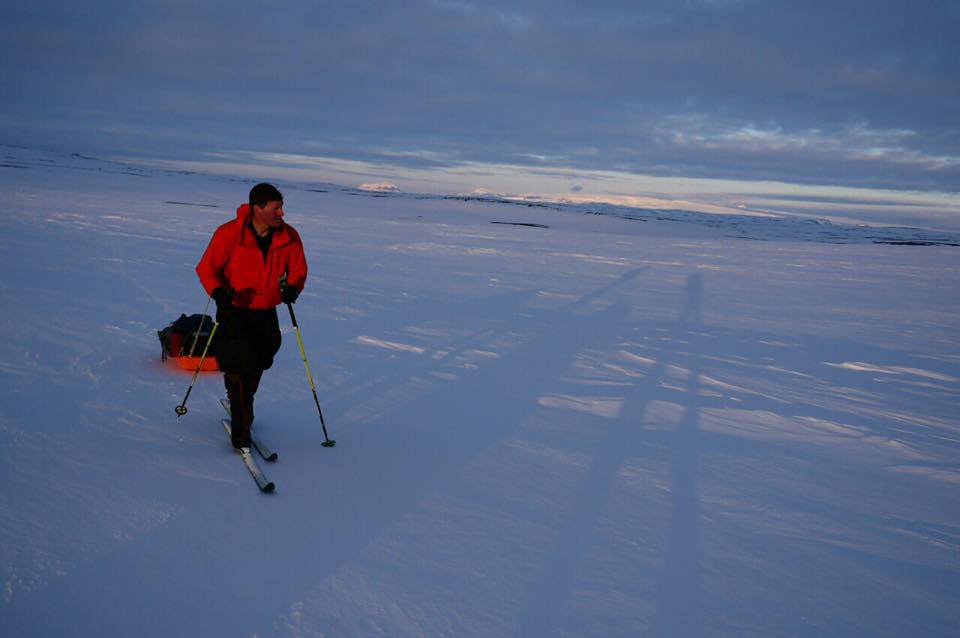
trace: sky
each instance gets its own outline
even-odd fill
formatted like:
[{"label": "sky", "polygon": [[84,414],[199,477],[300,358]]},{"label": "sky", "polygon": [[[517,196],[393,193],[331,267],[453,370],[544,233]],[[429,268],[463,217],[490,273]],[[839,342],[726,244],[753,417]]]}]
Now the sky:
[{"label": "sky", "polygon": [[474,191],[580,199],[687,200],[713,206],[762,211],[872,211],[879,218],[892,209],[960,220],[960,1],[847,0],[790,2],[739,0],[548,2],[474,2],[447,0],[360,2],[109,2],[6,2],[0,10],[0,143],[39,146],[248,174],[334,182],[346,185],[381,184],[412,192],[469,193]]}]

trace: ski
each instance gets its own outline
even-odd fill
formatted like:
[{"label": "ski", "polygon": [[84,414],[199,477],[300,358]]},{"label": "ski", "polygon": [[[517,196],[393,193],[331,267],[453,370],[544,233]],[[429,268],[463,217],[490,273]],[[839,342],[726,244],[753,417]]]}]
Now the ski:
[{"label": "ski", "polygon": [[[260,440],[259,437],[251,436],[252,443],[254,448],[263,459],[269,462],[276,462],[278,459],[278,455],[275,451],[271,451],[269,447]],[[219,402],[229,416],[230,414],[230,409],[229,402],[225,399],[221,398]]]},{"label": "ski", "polygon": [[[262,492],[269,493],[275,491],[275,484],[267,479],[256,463],[248,448],[241,448],[236,450],[240,455],[245,465]],[[229,437],[231,433],[230,421],[222,418],[221,422]]]}]

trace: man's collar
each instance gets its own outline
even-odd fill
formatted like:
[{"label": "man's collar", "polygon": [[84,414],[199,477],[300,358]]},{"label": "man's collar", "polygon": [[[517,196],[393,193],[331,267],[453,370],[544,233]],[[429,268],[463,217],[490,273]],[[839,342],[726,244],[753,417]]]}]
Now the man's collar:
[{"label": "man's collar", "polygon": [[254,224],[252,214],[248,219],[246,225],[252,232],[255,237],[265,238],[273,234],[275,230],[274,228],[267,226],[267,232],[263,235],[261,235],[257,232],[256,227]]}]

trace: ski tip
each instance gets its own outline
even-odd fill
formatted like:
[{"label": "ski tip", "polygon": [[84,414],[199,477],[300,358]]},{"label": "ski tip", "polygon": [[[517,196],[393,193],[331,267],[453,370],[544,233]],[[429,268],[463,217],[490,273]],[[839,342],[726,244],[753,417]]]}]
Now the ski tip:
[{"label": "ski tip", "polygon": [[275,452],[268,455],[265,459],[265,460],[272,463],[277,461],[278,459],[278,454]]},{"label": "ski tip", "polygon": [[275,490],[275,484],[272,482],[267,482],[261,489],[262,492],[267,493],[273,493]]}]

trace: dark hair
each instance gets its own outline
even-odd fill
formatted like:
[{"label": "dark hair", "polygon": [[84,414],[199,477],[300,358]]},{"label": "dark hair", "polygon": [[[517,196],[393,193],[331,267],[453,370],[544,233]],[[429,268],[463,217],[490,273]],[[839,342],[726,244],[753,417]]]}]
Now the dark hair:
[{"label": "dark hair", "polygon": [[270,201],[276,201],[283,202],[283,196],[277,188],[268,183],[259,183],[250,190],[249,197],[249,203],[251,208],[255,205],[261,207],[265,207]]}]

